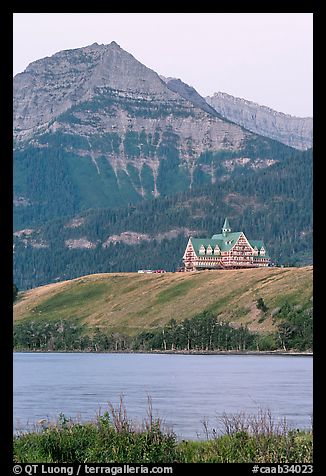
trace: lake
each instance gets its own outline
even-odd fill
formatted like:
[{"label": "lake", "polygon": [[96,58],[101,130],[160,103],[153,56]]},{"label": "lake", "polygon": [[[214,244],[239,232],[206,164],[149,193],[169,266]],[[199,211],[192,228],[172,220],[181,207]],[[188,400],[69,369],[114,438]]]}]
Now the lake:
[{"label": "lake", "polygon": [[233,414],[243,411],[249,414],[257,414],[259,410],[270,410],[276,422],[285,417],[289,427],[311,429],[312,411],[312,374],[313,360],[311,356],[253,355],[193,355],[110,353],[106,354],[88,353],[14,353],[14,431],[31,429],[31,425],[43,418],[54,420],[62,413],[67,417],[77,418],[82,421],[94,419],[100,410],[102,414],[108,409],[107,402],[117,405],[122,395],[129,418],[141,421],[146,416],[148,395],[152,400],[154,417],[160,417],[176,434],[179,439],[201,439],[205,437],[203,422],[205,419],[209,430],[221,428],[218,418],[224,413]]}]

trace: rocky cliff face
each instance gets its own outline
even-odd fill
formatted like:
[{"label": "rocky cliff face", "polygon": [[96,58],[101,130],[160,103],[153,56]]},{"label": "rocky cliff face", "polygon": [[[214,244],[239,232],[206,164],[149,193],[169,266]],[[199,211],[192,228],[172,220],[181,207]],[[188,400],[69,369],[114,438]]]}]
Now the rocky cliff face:
[{"label": "rocky cliff face", "polygon": [[208,104],[202,96],[200,96],[198,92],[192,87],[185,83],[179,79],[173,78],[165,78],[164,76],[160,76],[162,80],[166,83],[169,89],[192,103],[197,107],[203,110],[216,117],[223,118],[213,107]]},{"label": "rocky cliff face", "polygon": [[206,102],[211,106],[222,116],[240,125],[253,132],[279,141],[287,145],[301,150],[305,150],[312,147],[313,137],[313,119],[309,117],[303,118],[293,116],[281,113],[264,106],[261,106],[253,102],[234,97],[225,93],[219,92],[210,97],[206,97]]},{"label": "rocky cliff face", "polygon": [[110,45],[93,45],[78,49],[62,51],[52,56],[31,63],[24,72],[14,77],[14,190],[17,225],[25,229],[38,222],[90,208],[123,206],[147,198],[170,194],[206,184],[214,184],[251,169],[269,167],[279,160],[278,145],[245,129],[221,116],[194,89],[178,80],[164,79],[138,61],[113,41]]},{"label": "rocky cliff face", "polygon": [[114,41],[109,45],[99,45],[95,43],[90,46],[73,50],[62,51],[48,58],[41,59],[30,64],[24,72],[14,76],[14,134],[18,140],[23,138],[30,137],[34,134],[49,127],[49,123],[73,106],[87,101],[94,100],[104,87],[111,92],[115,91],[117,95],[135,98],[139,97],[167,101],[176,101],[176,96],[165,85],[156,73],[147,68],[122,49]]},{"label": "rocky cliff face", "polygon": [[[219,149],[227,134],[232,148],[237,148],[245,135],[241,128],[227,124],[219,118],[206,115],[192,103],[170,89],[155,72],[143,65],[114,42],[108,45],[94,44],[88,47],[60,52],[50,57],[31,63],[25,71],[15,76],[14,81],[14,136],[17,141],[29,139],[46,132],[60,131],[70,133],[75,133],[88,138],[94,134],[110,132],[114,129],[124,134],[129,130],[154,133],[156,129],[171,126],[175,132],[180,133],[180,139],[184,140],[190,137],[196,144],[196,152],[200,152],[207,147],[207,141],[211,140],[213,149]],[[204,127],[198,128],[197,119],[205,122]],[[61,115],[70,111],[70,123],[66,120],[68,115]]]}]

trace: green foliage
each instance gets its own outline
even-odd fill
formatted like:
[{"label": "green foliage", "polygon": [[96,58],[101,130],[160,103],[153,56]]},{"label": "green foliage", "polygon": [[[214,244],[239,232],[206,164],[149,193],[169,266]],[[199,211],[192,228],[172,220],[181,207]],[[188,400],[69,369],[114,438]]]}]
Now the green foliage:
[{"label": "green foliage", "polygon": [[41,321],[22,323],[14,326],[13,344],[15,349],[34,350],[82,350],[82,327],[69,321],[63,321],[52,323],[46,323]]},{"label": "green foliage", "polygon": [[206,425],[205,430],[208,441],[203,444],[195,442],[182,442],[181,446],[187,462],[198,462],[202,461],[219,462],[263,462],[267,463],[284,462],[294,463],[301,462],[312,462],[312,432],[288,429],[286,420],[275,421],[269,409],[259,409],[257,414],[251,415],[242,411],[238,413],[229,415],[224,412],[218,419],[218,423],[222,423],[222,430],[218,428],[223,436],[218,436],[217,429],[212,430],[213,438],[209,440],[209,433]]},{"label": "green foliage", "polygon": [[265,303],[263,298],[261,296],[257,301],[256,305],[257,309],[258,309],[265,313],[268,311],[268,308]]},{"label": "green foliage", "polygon": [[195,288],[197,285],[196,281],[192,281],[188,280],[190,281],[186,281],[179,283],[175,283],[168,288],[160,292],[157,296],[156,302],[159,303],[166,304],[170,302],[171,300],[173,301],[176,297],[181,296],[191,291],[191,289]]},{"label": "green foliage", "polygon": [[143,422],[142,427],[138,427],[127,419],[124,407],[114,409],[111,404],[110,411],[97,418],[96,422],[83,424],[75,423],[61,415],[55,425],[45,426],[41,432],[25,434],[14,437],[14,462],[30,462],[76,463],[80,462],[95,463],[107,463],[111,462],[118,463],[130,462],[135,463],[167,463],[175,461],[178,455],[175,434],[163,432],[161,420],[151,418]]},{"label": "green foliage", "polygon": [[78,208],[77,201],[78,192],[68,171],[67,156],[63,149],[53,148],[36,148],[31,146],[23,150],[19,150],[14,153],[14,181],[15,195],[25,197],[28,201],[28,205],[19,207],[14,216],[14,225],[20,224],[24,226],[34,222],[43,223],[56,217],[63,217],[76,212]]},{"label": "green foliage", "polygon": [[15,324],[14,328],[13,343],[15,350],[45,351],[77,351],[86,352],[117,351],[128,350],[130,347],[130,337],[121,334],[115,333],[108,335],[95,328],[92,334],[85,326],[70,320],[65,320],[50,322],[39,320],[37,322],[31,321]]},{"label": "green foliage", "polygon": [[139,142],[139,135],[137,132],[131,131],[127,131],[124,140],[124,148],[126,155],[130,156],[131,157],[139,157],[140,153]]},{"label": "green foliage", "polygon": [[279,343],[285,350],[290,348],[300,350],[311,350],[313,347],[313,311],[311,307],[305,309],[301,307],[297,308],[296,306],[285,303],[275,317],[277,324]]},{"label": "green foliage", "polygon": [[254,436],[250,435],[246,432],[239,432],[232,435],[226,435],[204,442],[192,442],[186,441],[181,443],[179,447],[181,454],[181,462],[187,462],[196,463],[200,462],[221,463],[297,463],[312,463],[312,452],[313,442],[311,433],[302,432],[292,433],[290,432],[286,435],[271,435],[267,436],[261,435]]},{"label": "green foliage", "polygon": [[171,319],[169,323],[161,329],[152,333],[144,332],[138,335],[133,344],[133,348],[137,350],[194,350],[198,351],[225,350],[237,350],[242,351],[256,348],[255,334],[251,333],[246,327],[242,326],[236,329],[229,324],[220,320],[212,313],[208,311],[204,312],[195,316],[191,319],[187,319],[178,324],[175,319]]},{"label": "green foliage", "polygon": [[14,303],[16,299],[18,294],[18,289],[15,283],[13,283],[13,301]]},{"label": "green foliage", "polygon": [[258,335],[256,338],[257,346],[257,350],[260,351],[273,351],[278,349],[279,347],[279,342],[276,333],[267,333],[269,334]]},{"label": "green foliage", "polygon": [[33,309],[36,314],[46,313],[48,318],[52,319],[52,314],[56,319],[60,313],[63,319],[65,317],[68,309],[71,316],[74,312],[80,312],[79,310],[83,303],[87,302],[90,307],[94,303],[108,291],[108,286],[104,283],[97,283],[99,282],[88,283],[86,287],[83,282],[77,283],[68,290],[64,290],[57,295],[50,297],[39,305]]},{"label": "green foliage", "polygon": [[[60,294],[58,300],[51,298],[47,300],[40,306],[34,308],[33,312],[41,316],[43,312],[50,316],[46,321],[39,318],[36,322],[32,316],[28,319],[14,324],[14,332],[13,345],[16,350],[85,351],[101,352],[130,350],[143,351],[161,350],[166,351],[226,351],[230,350],[243,351],[270,351],[282,348],[288,350],[311,351],[313,346],[312,308],[298,309],[286,302],[274,317],[277,322],[277,332],[262,335],[249,331],[247,327],[242,325],[236,328],[220,319],[216,314],[208,310],[178,323],[175,319],[171,319],[166,326],[157,329],[143,331],[133,337],[117,332],[109,334],[96,327],[92,331],[84,325],[80,324],[76,316],[75,320],[69,319],[51,320],[51,308],[57,304],[58,308],[52,317],[58,316],[62,306],[62,317],[68,312],[69,306],[75,305],[78,310],[80,299],[85,297],[79,287],[76,294],[74,290]],[[158,295],[159,301],[165,303],[179,295],[180,287],[171,288]],[[89,288],[89,299],[94,299],[107,288],[95,286]],[[68,314],[74,315],[73,307]],[[182,286],[182,293],[186,290]],[[180,286],[189,283],[181,283]]]},{"label": "green foliage", "polygon": [[[185,441],[177,442],[174,434],[163,430],[161,420],[150,418],[138,427],[127,417],[124,407],[115,409],[111,406],[110,412],[106,412],[94,422],[79,424],[61,415],[56,424],[45,424],[41,430],[15,436],[13,442],[14,463],[131,463],[170,463],[175,462],[240,463],[312,463],[312,453],[313,447],[312,432],[288,430],[280,431],[276,428],[269,428],[269,421],[253,420],[256,424],[255,431],[247,427],[219,436],[215,435],[206,441]],[[237,427],[245,422],[236,420]]]}]

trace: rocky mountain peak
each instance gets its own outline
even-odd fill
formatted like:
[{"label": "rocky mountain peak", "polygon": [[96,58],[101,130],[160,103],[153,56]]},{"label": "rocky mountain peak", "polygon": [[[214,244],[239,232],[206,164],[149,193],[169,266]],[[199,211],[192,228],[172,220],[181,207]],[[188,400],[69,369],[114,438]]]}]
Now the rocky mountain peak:
[{"label": "rocky mountain peak", "polygon": [[208,113],[212,115],[218,117],[222,117],[214,108],[210,106],[200,94],[191,86],[185,83],[179,78],[166,77],[160,76],[165,82],[170,90],[175,92],[185,99],[191,102],[196,106]]},{"label": "rocky mountain peak", "polygon": [[110,44],[111,47],[116,47],[120,48],[120,45],[114,41],[113,40]]},{"label": "rocky mountain peak", "polygon": [[222,92],[217,92],[211,97],[206,97],[206,102],[216,110],[223,117],[253,132],[276,140],[292,147],[302,150],[312,147],[313,137],[313,117],[298,117],[276,111],[270,108],[242,98],[235,97],[229,94]]},{"label": "rocky mountain peak", "polygon": [[139,95],[166,100],[183,100],[169,89],[156,73],[142,64],[113,41],[107,45],[99,45],[95,43],[89,46],[70,50],[61,51],[49,57],[44,58],[31,63],[24,72],[16,75],[13,82],[14,98],[14,131],[17,139],[27,138],[55,118],[73,106],[94,96],[100,89],[107,88],[133,95]]}]

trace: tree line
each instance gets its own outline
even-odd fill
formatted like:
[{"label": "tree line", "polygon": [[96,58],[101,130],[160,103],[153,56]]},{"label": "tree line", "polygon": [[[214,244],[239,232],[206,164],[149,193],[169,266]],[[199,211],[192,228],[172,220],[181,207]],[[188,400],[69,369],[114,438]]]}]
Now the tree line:
[{"label": "tree line", "polygon": [[210,311],[205,311],[181,322],[172,319],[162,328],[144,331],[135,336],[131,336],[116,332],[108,333],[98,327],[92,333],[85,325],[67,320],[61,320],[57,322],[31,321],[15,324],[13,343],[15,350],[41,351],[86,351],[90,352],[129,351],[263,351],[282,349],[286,351],[293,349],[301,351],[312,350],[313,345],[312,324],[312,309],[302,309],[286,303],[280,309],[274,318],[277,330],[272,333],[263,335],[250,331],[246,326],[242,325],[235,327],[224,321]]}]

